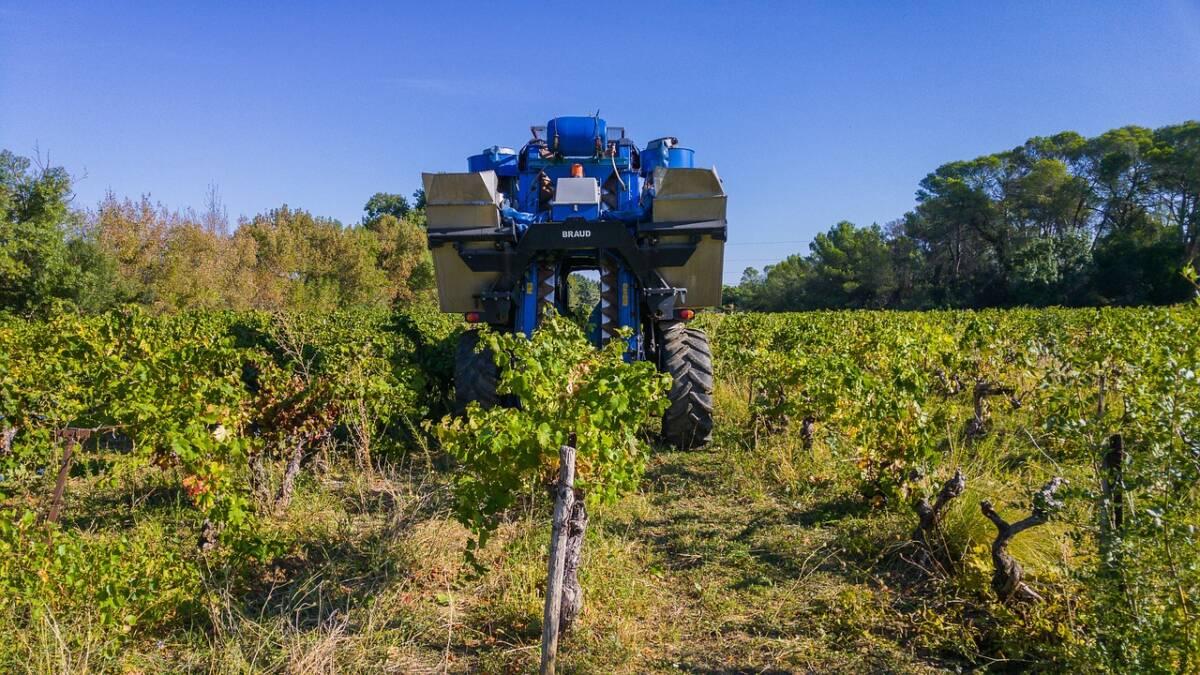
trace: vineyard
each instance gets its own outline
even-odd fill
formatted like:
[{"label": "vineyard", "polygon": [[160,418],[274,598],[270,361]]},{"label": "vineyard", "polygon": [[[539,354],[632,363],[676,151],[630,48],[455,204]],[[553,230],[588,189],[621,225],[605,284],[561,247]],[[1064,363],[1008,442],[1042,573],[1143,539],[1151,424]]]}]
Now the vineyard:
[{"label": "vineyard", "polygon": [[579,573],[584,609],[561,643],[560,663],[567,672],[720,672],[1004,670],[1190,672],[1200,669],[1200,570],[1196,529],[1200,524],[1200,310],[1179,308],[711,314],[696,321],[713,343],[716,428],[713,444],[691,452],[672,452],[655,439],[666,383],[649,363],[624,363],[619,349],[591,350],[580,328],[566,319],[552,321],[533,338],[486,335],[501,368],[501,391],[514,406],[451,414],[453,354],[460,327],[453,318],[423,310],[313,314],[218,312],[152,315],[133,308],[90,317],[65,312],[48,321],[0,320],[0,671],[129,672],[524,672],[536,669],[550,504],[547,494],[561,444],[576,444],[589,518]]}]

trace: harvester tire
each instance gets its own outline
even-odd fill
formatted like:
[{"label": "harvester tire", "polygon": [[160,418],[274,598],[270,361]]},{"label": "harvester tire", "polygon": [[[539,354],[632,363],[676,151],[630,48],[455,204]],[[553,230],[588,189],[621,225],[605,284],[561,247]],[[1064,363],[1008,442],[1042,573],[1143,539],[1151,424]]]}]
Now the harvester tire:
[{"label": "harvester tire", "polygon": [[706,334],[698,329],[688,328],[681,322],[660,323],[658,345],[658,366],[660,371],[671,375],[672,383],[668,398],[670,404],[663,417],[662,434],[666,441],[681,451],[701,447],[711,440],[713,425],[713,376],[712,357]]},{"label": "harvester tire", "polygon": [[463,414],[470,402],[477,401],[483,409],[498,405],[499,397],[497,393],[499,378],[499,370],[494,359],[493,353],[488,347],[478,351],[479,332],[475,330],[467,330],[459,336],[455,360],[454,390],[455,394],[455,414]]}]

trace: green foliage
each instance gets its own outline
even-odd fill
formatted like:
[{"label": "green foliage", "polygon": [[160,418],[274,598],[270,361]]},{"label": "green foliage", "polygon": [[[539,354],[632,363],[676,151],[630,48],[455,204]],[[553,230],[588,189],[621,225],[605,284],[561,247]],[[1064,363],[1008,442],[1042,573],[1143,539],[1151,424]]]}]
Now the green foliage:
[{"label": "green foliage", "polygon": [[879,227],[857,228],[851,223],[844,221],[834,226],[828,233],[818,234],[811,245],[812,275],[811,291],[824,307],[876,307],[886,305],[895,289],[894,273],[891,267],[891,254]]},{"label": "green foliage", "polygon": [[44,311],[57,300],[69,300],[89,309],[103,300],[104,291],[97,288],[111,285],[110,269],[104,264],[96,264],[96,251],[91,241],[71,235],[70,231],[78,225],[76,216],[67,208],[72,197],[70,176],[62,167],[31,168],[31,160],[0,149],[0,309],[8,309],[21,313]]},{"label": "green foliage", "polygon": [[[1193,539],[1200,520],[1196,439],[1200,437],[1200,312],[1190,306],[1152,309],[727,314],[702,316],[715,356],[720,437],[715,448],[656,459],[651,489],[597,509],[587,548],[615,557],[583,571],[592,605],[567,656],[579,662],[581,641],[603,667],[638,656],[630,635],[650,635],[677,593],[696,593],[676,620],[690,633],[757,635],[764,652],[724,654],[729,663],[777,664],[780,641],[815,640],[795,667],[871,651],[886,662],[978,666],[997,662],[1075,671],[1189,672],[1200,657],[1193,620],[1200,584]],[[457,465],[443,475],[420,455],[412,492],[386,483],[385,467],[418,445],[413,426],[444,413],[458,319],[424,308],[401,312],[362,310],[302,315],[254,312],[153,314],[133,309],[88,318],[66,312],[44,321],[0,317],[0,429],[17,428],[11,449],[0,455],[0,593],[8,602],[0,619],[17,636],[83,618],[91,628],[67,630],[58,650],[86,653],[103,634],[106,666],[127,651],[154,653],[156,670],[186,670],[211,640],[241,639],[222,616],[242,611],[286,623],[305,610],[260,608],[257,598],[289,596],[306,608],[313,593],[331,593],[362,626],[387,626],[398,615],[433,631],[451,602],[471,628],[474,665],[502,658],[489,640],[533,644],[545,520],[537,516],[495,534],[494,525],[521,500],[540,497],[555,474],[558,445],[577,436],[580,488],[604,502],[637,486],[649,452],[639,429],[663,410],[664,378],[648,363],[625,364],[618,341],[601,352],[591,348],[574,323],[557,317],[533,338],[489,334],[484,341],[498,356],[505,396],[516,405],[429,424]],[[977,508],[987,498],[1011,521],[1040,506],[1028,496],[1053,474],[1070,478],[1053,521],[1018,535],[1009,549],[1046,601],[1034,607],[1000,605],[990,587],[992,526]],[[954,557],[948,577],[913,586],[887,562],[913,525],[912,500],[932,493],[955,467],[967,475],[967,491],[951,505],[941,528]],[[296,445],[329,465],[319,480],[303,481],[289,512],[265,508],[250,486],[252,457],[285,458]],[[38,523],[63,451],[53,432],[66,426],[112,428],[79,448],[61,525]],[[522,544],[470,549],[489,570],[476,580],[459,577],[464,530],[433,515],[446,480],[455,488],[455,514],[480,538],[520,536]],[[1123,439],[1121,526],[1101,466],[1115,434]],[[406,625],[361,634],[380,651],[358,656],[370,664],[415,630]],[[1013,390],[984,400],[981,436],[970,434],[980,382]],[[652,603],[633,618],[598,609],[633,607],[614,592]],[[5,667],[16,668],[25,646],[0,652]],[[363,447],[381,461],[355,474]],[[291,639],[318,637],[289,624]],[[215,527],[216,546],[196,547],[210,532]]]},{"label": "green foliage", "polygon": [[389,215],[397,219],[403,219],[411,212],[411,207],[407,199],[402,195],[390,193],[378,192],[369,199],[364,207],[363,224],[367,225],[378,220],[385,215]]},{"label": "green foliage", "polygon": [[919,182],[916,208],[884,229],[840,223],[813,239],[808,256],[792,256],[759,272],[752,269],[736,289],[727,289],[726,301],[744,309],[779,310],[872,307],[924,308],[935,307],[1167,304],[1185,299],[1189,290],[1177,271],[1200,257],[1200,125],[1191,121],[1154,130],[1130,126],[1087,139],[1072,132],[1032,139],[1012,150],[942,165]]},{"label": "green foliage", "polygon": [[379,192],[369,200],[362,223],[352,228],[286,205],[240,221],[233,228],[214,189],[204,212],[170,209],[145,197],[135,201],[109,194],[91,211],[72,208],[71,176],[61,167],[32,167],[32,161],[5,151],[0,152],[0,310],[43,315],[71,309],[95,314],[131,302],[159,312],[231,309],[322,311],[363,306],[408,306],[433,302],[433,269],[424,231],[423,195],[418,192],[416,208],[403,197]]},{"label": "green foliage", "polygon": [[[1072,538],[1095,553],[1080,566],[1062,571],[1087,590],[1080,613],[1098,638],[1087,658],[1121,671],[1188,671],[1200,656],[1200,639],[1192,621],[1200,594],[1200,562],[1195,553],[1195,533],[1200,525],[1200,341],[1200,311],[1186,306],[1166,309],[1046,310],[906,313],[848,312],[768,315],[736,314],[706,318],[718,360],[718,376],[750,391],[748,434],[754,447],[800,433],[805,421],[813,423],[813,453],[856,466],[860,492],[878,507],[892,503],[907,512],[911,497],[935,491],[948,457],[978,455],[978,435],[998,434],[1013,454],[1003,470],[1014,476],[1035,459],[1051,462],[1054,471],[1074,470],[1062,507],[1073,516]],[[1125,449],[1117,474],[1100,468],[1116,437]],[[1060,505],[1035,496],[1033,504],[1013,503],[1013,508],[1058,511]],[[977,385],[1006,389],[979,402],[982,419],[975,420]],[[968,565],[987,565],[986,548],[979,555],[960,550]],[[1111,485],[1121,493],[1119,523]],[[977,503],[962,506],[978,520]]]},{"label": "green foliage", "polygon": [[909,481],[929,473],[937,465],[947,425],[962,425],[960,409],[944,396],[948,385],[943,374],[957,366],[960,340],[941,325],[910,315],[815,313],[802,318],[736,315],[724,318],[717,326],[714,343],[722,355],[719,365],[722,374],[745,382],[752,393],[751,408],[753,432],[757,436],[782,431],[790,422],[794,433],[804,419],[811,420],[824,440],[845,452],[860,470],[865,494],[891,500],[907,494]]},{"label": "green foliage", "polygon": [[[126,441],[132,448],[111,469],[119,473],[150,465],[180,471],[182,486],[205,516],[224,526],[223,535],[232,541],[253,530],[252,504],[244,474],[247,458],[266,443],[302,439],[309,442],[340,427],[352,427],[362,440],[384,433],[407,430],[433,409],[440,409],[446,390],[435,355],[454,327],[425,313],[391,315],[380,312],[346,312],[320,316],[193,314],[153,317],[135,308],[90,318],[65,313],[47,322],[7,321],[0,324],[0,424],[17,432],[10,451],[0,456],[0,497],[21,493],[52,467],[58,452],[53,433],[66,427],[99,428]],[[396,327],[408,324],[407,335]]]},{"label": "green foliage", "polygon": [[[21,630],[80,616],[120,636],[163,630],[176,621],[209,621],[201,579],[215,575],[240,585],[257,564],[278,558],[286,540],[272,525],[282,514],[264,504],[254,482],[253,457],[277,457],[298,446],[308,454],[320,442],[370,464],[373,454],[396,459],[419,419],[445,408],[447,346],[458,323],[436,312],[345,311],[319,315],[244,313],[183,313],[155,317],[136,307],[91,317],[66,312],[42,322],[0,317],[0,498],[0,595],[9,603],[2,618]],[[56,433],[65,428],[97,429],[91,439],[76,447],[62,524],[43,523],[48,497],[64,455]],[[134,521],[92,531],[81,517],[79,496],[72,493],[81,483],[101,486],[138,516]],[[133,507],[156,494],[175,500],[178,518],[165,522],[143,516],[156,510]],[[138,487],[149,475],[156,487],[147,495]]]},{"label": "green foliage", "polygon": [[1049,370],[1037,391],[1040,405],[1045,411],[1047,442],[1080,460],[1092,461],[1111,447],[1116,437],[1127,449],[1115,480],[1123,495],[1119,526],[1109,496],[1096,485],[1087,494],[1096,503],[1100,560],[1089,576],[1100,598],[1095,619],[1101,627],[1101,645],[1111,662],[1132,670],[1142,670],[1166,663],[1184,671],[1200,655],[1200,638],[1188,618],[1197,612],[1195,598],[1200,597],[1200,569],[1195,554],[1195,532],[1200,523],[1200,495],[1195,488],[1200,480],[1200,420],[1194,411],[1200,410],[1200,350],[1195,339],[1198,314],[1193,310],[1143,313],[1135,323],[1129,315],[1095,314],[1082,340],[1051,345],[1050,354],[1058,366]]},{"label": "green foliage", "polygon": [[374,255],[376,266],[385,274],[387,281],[387,294],[392,305],[405,305],[420,301],[430,302],[435,285],[433,264],[424,230],[413,214],[401,219],[387,213],[364,224],[363,235]]},{"label": "green foliage", "polygon": [[606,501],[635,486],[645,467],[648,450],[639,433],[649,419],[664,412],[669,381],[650,362],[624,362],[624,340],[612,340],[603,350],[594,350],[577,324],[561,317],[548,318],[530,341],[521,335],[485,333],[482,343],[492,350],[501,369],[500,394],[514,399],[515,406],[482,409],[473,403],[464,418],[446,418],[433,428],[444,450],[461,464],[455,480],[457,518],[483,538],[495,527],[497,520],[521,495],[554,481],[560,446],[573,443],[577,450],[577,486],[592,500]]},{"label": "green foliage", "polygon": [[144,531],[133,537],[125,535],[97,536],[63,530],[54,525],[40,525],[33,511],[0,510],[0,593],[5,599],[29,610],[28,621],[36,621],[43,615],[65,616],[75,613],[95,613],[102,625],[125,632],[144,627],[153,628],[198,610],[200,571],[176,550],[160,546],[164,532]]},{"label": "green foliage", "polygon": [[578,273],[572,273],[568,278],[568,297],[571,316],[581,325],[586,325],[591,319],[593,311],[597,306],[600,300],[600,286],[598,281],[586,277]]}]

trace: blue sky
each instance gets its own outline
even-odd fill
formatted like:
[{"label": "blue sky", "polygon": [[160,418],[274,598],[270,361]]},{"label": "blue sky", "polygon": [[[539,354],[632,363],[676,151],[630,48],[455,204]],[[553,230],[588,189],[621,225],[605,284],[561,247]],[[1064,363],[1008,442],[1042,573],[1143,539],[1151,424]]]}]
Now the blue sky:
[{"label": "blue sky", "polygon": [[465,157],[493,144],[520,146],[530,126],[556,115],[600,113],[641,142],[670,134],[697,150],[697,163],[717,166],[730,196],[726,281],[736,281],[745,266],[760,266],[807,248],[807,241],[839,220],[885,223],[911,208],[918,180],[941,163],[1014,147],[1029,137],[1071,129],[1088,135],[1126,124],[1157,126],[1200,117],[1200,1],[1102,3],[610,3],[329,3],[14,3],[0,0],[0,146],[30,156],[36,147],[78,176],[76,204],[91,207],[109,188],[119,195],[148,195],[173,207],[202,206],[208,186],[215,183],[232,216],[250,215],[285,203],[348,222],[356,221],[368,196],[377,191],[412,192],[422,170],[465,170]]}]

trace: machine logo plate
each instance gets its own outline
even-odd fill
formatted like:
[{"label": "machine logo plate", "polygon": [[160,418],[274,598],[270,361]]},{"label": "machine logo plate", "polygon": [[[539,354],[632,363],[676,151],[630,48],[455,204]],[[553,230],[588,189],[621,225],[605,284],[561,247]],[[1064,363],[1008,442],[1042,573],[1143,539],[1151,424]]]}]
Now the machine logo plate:
[{"label": "machine logo plate", "polygon": [[589,238],[592,234],[590,230],[562,230],[562,238]]}]

